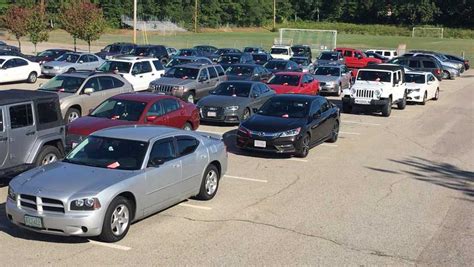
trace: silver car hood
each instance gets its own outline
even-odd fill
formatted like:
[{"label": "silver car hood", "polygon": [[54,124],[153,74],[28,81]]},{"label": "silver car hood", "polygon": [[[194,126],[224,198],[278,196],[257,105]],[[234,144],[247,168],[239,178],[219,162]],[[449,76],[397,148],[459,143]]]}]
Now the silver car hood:
[{"label": "silver car hood", "polygon": [[13,179],[10,184],[17,193],[24,194],[37,195],[50,198],[66,200],[76,195],[88,195],[93,196],[108,187],[126,179],[135,176],[137,171],[112,170],[103,168],[92,167],[61,162],[56,162],[51,164],[33,169],[18,176]]},{"label": "silver car hood", "polygon": [[321,82],[338,81],[340,77],[339,76],[335,76],[319,75],[313,75],[315,79]]},{"label": "silver car hood", "polygon": [[164,85],[181,86],[189,84],[196,82],[196,80],[190,79],[182,79],[166,77],[163,77],[151,82],[151,84],[156,85]]},{"label": "silver car hood", "polygon": [[51,62],[47,62],[42,66],[57,67],[64,68],[72,66],[76,64],[76,63],[69,62],[63,61],[49,61]]}]

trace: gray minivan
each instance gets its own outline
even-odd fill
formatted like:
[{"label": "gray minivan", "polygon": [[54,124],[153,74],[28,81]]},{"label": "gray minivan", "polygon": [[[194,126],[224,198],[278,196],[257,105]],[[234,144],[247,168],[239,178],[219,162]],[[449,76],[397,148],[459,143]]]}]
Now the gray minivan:
[{"label": "gray minivan", "polygon": [[386,62],[389,63],[396,64],[411,68],[417,71],[422,71],[431,72],[440,82],[443,78],[443,70],[441,65],[435,60],[431,58],[427,57],[398,57]]}]

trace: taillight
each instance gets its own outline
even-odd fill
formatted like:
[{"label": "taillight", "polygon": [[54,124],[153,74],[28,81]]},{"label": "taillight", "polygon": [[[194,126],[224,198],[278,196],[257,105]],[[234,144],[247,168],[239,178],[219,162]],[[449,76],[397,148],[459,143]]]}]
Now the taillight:
[{"label": "taillight", "polygon": [[241,132],[246,135],[250,137],[251,136],[250,131],[245,128],[241,127],[239,127],[238,131]]},{"label": "taillight", "polygon": [[441,74],[441,70],[440,69],[436,69],[435,73],[436,71],[436,74]]}]

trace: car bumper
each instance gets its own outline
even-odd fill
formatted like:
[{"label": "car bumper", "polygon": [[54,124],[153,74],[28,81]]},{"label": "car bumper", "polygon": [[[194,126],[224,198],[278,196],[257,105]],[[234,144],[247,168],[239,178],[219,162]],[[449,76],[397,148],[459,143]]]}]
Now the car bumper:
[{"label": "car bumper", "polygon": [[423,102],[423,92],[421,91],[412,91],[407,94],[407,101],[412,102]]},{"label": "car bumper", "polygon": [[41,71],[41,73],[45,76],[55,76],[59,74],[61,74],[65,71],[63,70],[47,69],[42,68]]},{"label": "car bumper", "polygon": [[344,96],[342,99],[342,102],[347,104],[361,106],[383,106],[387,104],[387,99],[372,99],[366,101],[368,102],[364,103],[358,102],[359,101],[354,98],[352,98],[348,96]]},{"label": "car bumper", "polygon": [[320,92],[325,93],[334,93],[338,92],[338,89],[336,85],[321,85],[320,88]]},{"label": "car bumper", "polygon": [[208,116],[205,111],[200,110],[200,120],[202,121],[213,122],[234,123],[240,123],[242,115],[237,111],[233,112],[223,112],[225,113],[220,112],[216,112],[215,116]]},{"label": "car bumper", "polygon": [[[255,151],[268,153],[289,154],[297,152],[297,144],[299,140],[296,136],[291,137],[275,138],[268,138],[262,137],[262,138],[254,136],[247,136],[239,132],[237,135],[237,139],[236,146],[242,149]],[[255,146],[255,141],[263,141],[267,144],[264,147]]]},{"label": "car bumper", "polygon": [[[40,213],[35,210],[29,209],[24,209],[20,207],[12,200],[8,199],[6,203],[6,214],[8,219],[14,224],[26,229],[37,232],[55,235],[70,236],[97,236],[101,234],[104,214],[103,216],[101,210],[93,211],[77,212],[77,214],[73,214],[69,212],[71,214],[55,213],[48,213],[44,212]],[[38,228],[30,227],[25,225],[25,215],[28,215],[38,217],[42,219],[43,228]]]}]

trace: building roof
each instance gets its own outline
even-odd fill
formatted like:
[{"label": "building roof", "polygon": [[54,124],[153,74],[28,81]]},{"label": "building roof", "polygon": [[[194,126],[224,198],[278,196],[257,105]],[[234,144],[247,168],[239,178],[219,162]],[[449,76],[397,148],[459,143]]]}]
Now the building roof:
[{"label": "building roof", "polygon": [[10,90],[0,91],[0,105],[6,105],[18,103],[43,99],[57,99],[58,95],[53,92],[48,92],[33,90],[26,90],[12,89]]}]

